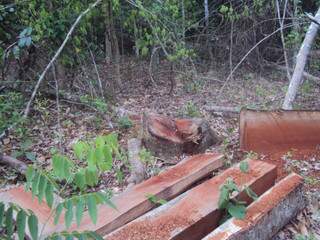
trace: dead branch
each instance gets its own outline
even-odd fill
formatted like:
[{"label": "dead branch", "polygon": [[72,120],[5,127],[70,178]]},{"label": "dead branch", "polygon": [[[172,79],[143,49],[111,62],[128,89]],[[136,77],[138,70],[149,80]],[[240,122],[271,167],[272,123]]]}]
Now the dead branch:
[{"label": "dead branch", "polygon": [[[310,25],[308,30],[305,36],[305,38],[300,48],[299,52],[297,56],[296,64],[291,81],[290,82],[288,90],[286,94],[285,99],[283,103],[282,108],[286,110],[291,110],[292,108],[293,101],[294,101],[300,85],[302,81],[302,78],[304,70],[307,60],[311,47],[312,44],[316,36],[318,31],[319,25],[313,22]],[[316,14],[315,19],[320,22],[320,8],[319,8]]]},{"label": "dead branch", "polygon": [[206,111],[211,112],[223,112],[232,113],[236,113],[236,114],[240,112],[241,108],[237,107],[233,107],[219,106],[206,106],[204,107]]},{"label": "dead branch", "polygon": [[1,152],[0,154],[0,163],[3,164],[7,165],[13,168],[19,172],[20,173],[24,175],[27,169],[27,164],[21,161],[6,155],[3,155]]},{"label": "dead branch", "polygon": [[[303,71],[303,77],[316,83],[316,84],[320,84],[320,77],[315,76],[305,71]],[[265,64],[270,67],[273,67],[281,71],[287,71],[287,68],[284,66],[283,66],[276,64],[270,63]],[[291,68],[289,68],[289,71],[292,73],[295,71]]]}]

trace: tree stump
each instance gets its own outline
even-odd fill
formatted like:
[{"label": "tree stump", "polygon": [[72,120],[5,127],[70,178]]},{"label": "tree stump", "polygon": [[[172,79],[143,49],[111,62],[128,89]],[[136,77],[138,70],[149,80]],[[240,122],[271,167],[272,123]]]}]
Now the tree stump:
[{"label": "tree stump", "polygon": [[170,160],[174,156],[178,156],[184,153],[195,154],[204,152],[213,145],[221,142],[217,135],[210,127],[209,123],[203,119],[193,118],[195,119],[173,119],[166,117],[153,114],[149,114],[144,117],[143,122],[144,127],[143,134],[143,140],[145,147],[157,156]]}]

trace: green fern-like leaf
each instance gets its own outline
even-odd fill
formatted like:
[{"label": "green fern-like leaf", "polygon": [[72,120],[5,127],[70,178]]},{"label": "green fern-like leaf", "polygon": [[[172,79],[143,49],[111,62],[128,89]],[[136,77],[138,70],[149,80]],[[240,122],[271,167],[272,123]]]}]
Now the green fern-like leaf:
[{"label": "green fern-like leaf", "polygon": [[39,203],[41,203],[43,199],[43,198],[45,195],[45,193],[48,181],[47,180],[45,176],[43,175],[41,175],[40,178],[38,188],[38,199]]},{"label": "green fern-like leaf", "polygon": [[33,214],[31,214],[28,219],[28,225],[31,236],[33,240],[37,240],[38,238],[38,221],[37,217]]},{"label": "green fern-like leaf", "polygon": [[84,200],[81,198],[79,198],[76,205],[76,217],[77,225],[79,226],[81,222],[85,206]]},{"label": "green fern-like leaf", "polygon": [[71,200],[69,200],[65,202],[66,213],[65,214],[65,224],[68,229],[71,225],[73,217],[73,204]]},{"label": "green fern-like leaf", "polygon": [[73,164],[67,157],[57,154],[53,156],[52,160],[53,168],[53,172],[59,179],[64,180],[70,180],[71,174],[71,169],[73,166]]},{"label": "green fern-like leaf", "polygon": [[26,212],[22,209],[18,212],[17,217],[17,229],[19,240],[24,240],[25,235],[25,231],[26,227],[27,216]]},{"label": "green fern-like leaf", "polygon": [[7,211],[6,210],[5,223],[7,235],[10,238],[12,236],[14,227],[13,220],[13,208],[11,205]]},{"label": "green fern-like leaf", "polygon": [[4,203],[0,202],[0,228],[3,226],[3,222],[5,210],[5,206]]},{"label": "green fern-like leaf", "polygon": [[63,204],[61,203],[59,203],[55,210],[54,224],[57,224],[58,222],[63,209]]},{"label": "green fern-like leaf", "polygon": [[97,220],[97,207],[96,200],[94,195],[90,194],[91,195],[88,195],[86,200],[87,202],[89,214],[93,223],[96,224]]}]

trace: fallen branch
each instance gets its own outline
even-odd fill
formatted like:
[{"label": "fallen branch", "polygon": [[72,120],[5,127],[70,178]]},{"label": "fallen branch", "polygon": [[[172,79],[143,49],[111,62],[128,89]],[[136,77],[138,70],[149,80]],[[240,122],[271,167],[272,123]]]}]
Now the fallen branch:
[{"label": "fallen branch", "polygon": [[220,112],[235,113],[239,113],[241,109],[240,107],[233,107],[217,106],[206,106],[204,107],[206,111],[211,112]]},{"label": "fallen branch", "polygon": [[[318,84],[320,84],[320,77],[317,77],[311,74],[306,72],[305,70],[303,73],[303,77],[305,77],[305,78],[310,80]],[[286,71],[288,69],[284,66],[279,65],[275,64],[272,64],[268,63],[267,66],[274,67],[277,69],[282,71]],[[291,72],[295,71],[293,69],[289,68],[289,71]]]},{"label": "fallen branch", "polygon": [[27,164],[26,164],[23,162],[12,157],[6,155],[0,154],[0,163],[7,165],[15,169],[16,170],[20,173],[24,175],[27,169]]}]

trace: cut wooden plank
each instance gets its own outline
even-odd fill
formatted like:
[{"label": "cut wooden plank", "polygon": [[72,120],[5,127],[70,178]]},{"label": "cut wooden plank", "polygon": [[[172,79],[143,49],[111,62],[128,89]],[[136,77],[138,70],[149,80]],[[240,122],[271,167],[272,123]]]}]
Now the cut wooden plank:
[{"label": "cut wooden plank", "polygon": [[37,198],[32,199],[32,195],[31,192],[25,192],[23,186],[18,186],[20,187],[15,187],[8,190],[1,191],[0,194],[0,202],[2,202],[6,204],[12,202],[25,209],[29,209],[33,211],[36,216],[38,217],[39,223],[39,230],[40,228],[40,231],[47,221],[48,221],[48,222],[46,226],[46,227],[50,229],[55,228],[55,226],[52,221],[49,221],[50,217],[51,210],[45,201],[44,201],[40,203],[38,202]]},{"label": "cut wooden plank", "polygon": [[[223,155],[217,153],[203,154],[194,156],[183,161],[168,170],[133,187],[120,195],[113,198],[112,201],[117,206],[117,211],[105,205],[98,206],[98,221],[95,226],[91,221],[88,212],[85,212],[80,227],[77,227],[75,222],[68,231],[78,230],[77,231],[89,230],[98,232],[100,234],[106,234],[118,228],[140,216],[155,207],[148,199],[146,195],[151,194],[159,198],[169,200],[188,189],[194,183],[209,175],[215,170],[223,166]],[[3,199],[9,199],[13,202],[18,204],[27,209],[33,210],[40,219],[40,226],[49,216],[50,210],[45,203],[38,205],[34,199],[33,201],[30,193],[24,192],[23,188],[15,188],[0,194],[0,202]],[[57,225],[53,225],[53,221],[51,217],[43,234],[46,236],[54,232],[59,232],[65,230],[63,216]]]},{"label": "cut wooden plank", "polygon": [[[249,160],[249,172],[245,173],[241,172],[238,165],[228,169],[218,176],[208,180],[168,203],[158,208],[135,220],[123,227],[105,237],[105,239],[112,240],[180,240],[198,240],[210,233],[218,224],[222,216],[222,211],[218,209],[219,188],[228,178],[232,178],[240,187],[245,185],[250,186],[253,191],[260,195],[270,188],[274,184],[276,177],[276,166],[261,161]],[[250,202],[251,199],[243,192],[234,197]]]},{"label": "cut wooden plank", "polygon": [[270,239],[300,211],[304,208],[306,204],[303,189],[303,180],[298,174],[291,174],[277,184],[263,195],[256,201],[251,204],[247,209],[246,217],[242,220],[238,220],[233,218],[228,220],[228,221],[216,229],[202,240],[266,240]]}]

